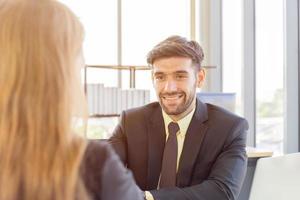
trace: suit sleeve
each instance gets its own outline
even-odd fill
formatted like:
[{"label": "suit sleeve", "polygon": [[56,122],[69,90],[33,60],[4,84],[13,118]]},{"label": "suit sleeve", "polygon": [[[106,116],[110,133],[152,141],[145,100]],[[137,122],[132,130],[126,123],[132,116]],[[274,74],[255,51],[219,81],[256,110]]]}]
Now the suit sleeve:
[{"label": "suit sleeve", "polygon": [[116,127],[111,138],[109,140],[110,143],[113,147],[115,151],[119,156],[124,165],[127,165],[127,139],[124,130],[125,112],[123,111],[121,115],[119,124]]},{"label": "suit sleeve", "polygon": [[232,200],[237,199],[239,193],[246,173],[247,165],[247,158],[245,149],[246,145],[246,133],[248,126],[246,120],[242,119],[238,119],[234,124],[226,141],[222,151],[217,158],[206,180],[199,184],[188,187],[182,188],[177,188],[179,187],[165,189],[155,190],[150,191],[154,197],[155,200],[224,200]]},{"label": "suit sleeve", "polygon": [[118,157],[111,148],[107,148],[107,158],[104,164],[102,172],[102,190],[101,199],[106,200],[141,200],[143,199],[141,191],[136,184],[130,171],[125,168],[120,161]]}]

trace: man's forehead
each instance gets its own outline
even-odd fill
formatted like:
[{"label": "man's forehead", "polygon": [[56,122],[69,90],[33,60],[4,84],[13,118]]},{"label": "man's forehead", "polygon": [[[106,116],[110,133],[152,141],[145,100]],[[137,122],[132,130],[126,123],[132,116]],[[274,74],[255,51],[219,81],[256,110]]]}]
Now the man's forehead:
[{"label": "man's forehead", "polygon": [[153,62],[153,66],[164,64],[173,63],[171,64],[178,63],[183,63],[190,64],[192,63],[192,59],[188,57],[174,56],[172,57],[164,57],[157,59]]},{"label": "man's forehead", "polygon": [[175,65],[170,65],[164,66],[166,65],[161,65],[153,66],[152,68],[152,72],[155,73],[193,73],[195,68],[196,67],[192,65],[188,65],[182,64],[183,65],[177,64]]}]

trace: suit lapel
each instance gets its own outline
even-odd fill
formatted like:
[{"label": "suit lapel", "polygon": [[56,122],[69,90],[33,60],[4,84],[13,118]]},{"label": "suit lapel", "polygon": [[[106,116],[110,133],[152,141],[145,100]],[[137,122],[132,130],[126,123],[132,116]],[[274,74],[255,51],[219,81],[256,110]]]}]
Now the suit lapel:
[{"label": "suit lapel", "polygon": [[163,153],[165,144],[165,136],[166,138],[164,122],[162,115],[162,112],[160,106],[157,106],[153,112],[151,116],[150,122],[148,128],[148,159],[148,170],[147,183],[147,187],[149,190],[158,188],[157,187],[158,183],[161,169]]},{"label": "suit lapel", "polygon": [[207,130],[207,126],[204,122],[208,119],[207,112],[207,106],[197,99],[197,103],[195,112],[188,129],[186,134],[182,152],[179,165],[177,176],[177,186],[182,187],[183,187],[189,184],[192,173],[193,167],[199,151],[202,142],[205,134]]}]

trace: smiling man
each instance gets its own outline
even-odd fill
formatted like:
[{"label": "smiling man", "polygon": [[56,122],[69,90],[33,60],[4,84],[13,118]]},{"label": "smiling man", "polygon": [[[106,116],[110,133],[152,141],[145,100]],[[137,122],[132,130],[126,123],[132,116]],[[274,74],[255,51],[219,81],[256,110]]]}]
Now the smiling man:
[{"label": "smiling man", "polygon": [[247,125],[247,121],[219,107],[201,102],[196,96],[196,88],[201,87],[205,78],[205,72],[200,65],[204,57],[202,49],[196,41],[189,41],[179,36],[172,36],[155,46],[148,54],[147,61],[152,68],[152,80],[159,101],[141,107],[128,110],[122,113],[120,122],[116,128],[110,140],[116,151],[125,165],[132,171],[138,185],[144,192],[146,200],[211,200],[236,199],[240,191],[246,171],[247,159],[245,150]]}]

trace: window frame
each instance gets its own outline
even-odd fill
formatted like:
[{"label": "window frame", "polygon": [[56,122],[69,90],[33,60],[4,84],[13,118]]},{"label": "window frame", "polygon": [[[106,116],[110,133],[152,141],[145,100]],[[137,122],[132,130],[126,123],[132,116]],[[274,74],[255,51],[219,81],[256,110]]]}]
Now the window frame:
[{"label": "window frame", "polygon": [[[284,138],[283,142],[284,148],[284,153],[291,153],[300,151],[299,115],[300,111],[299,105],[300,93],[300,83],[299,79],[300,75],[299,59],[300,55],[300,6],[298,0],[284,0],[284,67],[284,89],[285,93],[284,106]],[[244,55],[243,63],[244,68],[242,69],[243,85],[243,113],[249,124],[249,128],[247,140],[247,145],[255,147],[256,139],[256,97],[255,56],[255,0],[245,0],[243,6],[244,26],[244,39],[243,43]],[[210,40],[219,41],[218,36],[212,34]],[[209,91],[213,91],[217,88],[208,88]],[[222,12],[217,8],[215,12]],[[220,24],[215,24],[212,26],[221,26]]]}]

